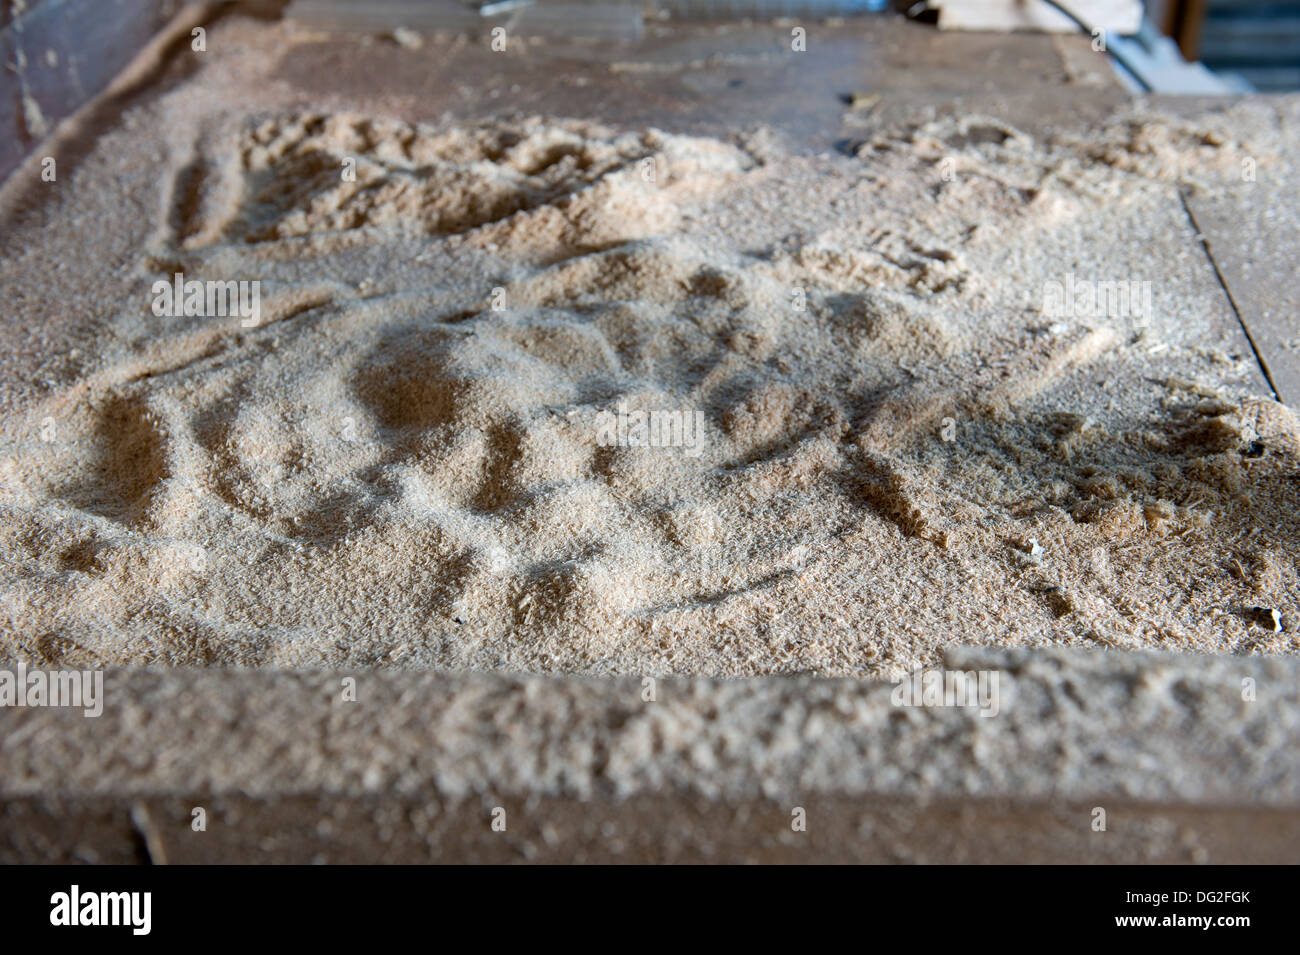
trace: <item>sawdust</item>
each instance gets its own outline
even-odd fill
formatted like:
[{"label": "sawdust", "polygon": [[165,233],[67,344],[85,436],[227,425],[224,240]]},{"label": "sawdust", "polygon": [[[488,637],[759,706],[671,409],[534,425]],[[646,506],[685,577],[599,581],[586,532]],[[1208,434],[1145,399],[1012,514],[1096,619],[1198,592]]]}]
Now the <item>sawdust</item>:
[{"label": "sawdust", "polygon": [[[1291,412],[1267,400],[1206,265],[1153,247],[1152,233],[1185,233],[1175,188],[1207,188],[1265,149],[1186,122],[1122,116],[1093,136],[1038,142],[1001,122],[968,117],[881,135],[849,156],[803,156],[766,145],[550,117],[518,117],[477,124],[409,122],[363,110],[310,108],[217,62],[135,108],[48,203],[45,222],[22,221],[7,241],[1,282],[27,318],[80,301],[89,313],[27,391],[12,381],[0,458],[0,653],[41,664],[352,665],[588,672],[893,676],[938,659],[951,643],[1103,645],[1244,653],[1294,651],[1299,428]],[[187,280],[261,282],[261,320],[152,314],[150,287],[180,271]],[[1044,287],[1071,272],[1095,281],[1152,280],[1150,313],[1045,316]],[[701,447],[601,439],[602,415],[665,412],[704,421]],[[1251,616],[1255,606],[1279,607],[1288,630],[1272,633]],[[119,255],[116,279],[66,268]],[[123,218],[145,223],[139,244],[113,233]]]}]

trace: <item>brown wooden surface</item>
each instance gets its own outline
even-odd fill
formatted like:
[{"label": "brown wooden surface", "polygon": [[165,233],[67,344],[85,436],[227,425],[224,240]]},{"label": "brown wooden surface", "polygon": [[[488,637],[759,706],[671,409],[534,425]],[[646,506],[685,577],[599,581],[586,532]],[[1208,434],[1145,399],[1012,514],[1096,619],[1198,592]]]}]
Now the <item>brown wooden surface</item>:
[{"label": "brown wooden surface", "polygon": [[[1133,833],[1133,839],[1098,842],[1080,815],[1086,803],[864,803],[862,797],[809,796],[814,816],[807,843],[791,841],[787,809],[756,801],[743,805],[644,795],[617,803],[555,801],[512,792],[512,834],[492,833],[479,805],[444,806],[433,794],[385,798],[335,793],[320,785],[255,798],[233,787],[192,797],[176,788],[145,794],[84,786],[66,798],[10,789],[0,810],[0,861],[315,861],[417,861],[430,858],[501,860],[611,858],[699,861],[702,845],[719,847],[713,858],[842,861],[1295,861],[1299,829],[1293,809],[1242,805],[1229,807],[1116,804],[1110,834]],[[765,122],[780,128],[805,150],[823,150],[868,131],[846,120],[845,96],[862,90],[883,94],[867,123],[928,111],[981,111],[1033,132],[1052,126],[1077,127],[1122,105],[1128,97],[1081,38],[941,34],[914,24],[870,21],[814,35],[808,60],[797,70],[766,54],[777,40],[768,26],[739,27],[720,35],[705,27],[673,28],[633,50],[552,49],[529,60],[489,61],[481,50],[465,49],[435,69],[381,45],[351,63],[350,77],[380,92],[401,88],[426,116],[499,113],[500,100],[456,97],[458,84],[480,89],[520,87],[510,105],[518,110],[601,116],[704,132]],[[1177,240],[1219,272],[1284,397],[1300,398],[1300,370],[1285,343],[1296,338],[1295,220],[1275,212],[1297,206],[1288,193],[1295,157],[1280,157],[1253,183],[1220,198],[1189,197],[1188,204],[1208,242],[1213,265],[1190,230]],[[281,77],[305,88],[329,82],[339,60],[356,55],[355,45],[340,41],[301,46],[284,60]],[[139,750],[120,740],[83,750],[110,768],[161,751],[154,744]],[[165,729],[182,737],[211,718],[212,710],[180,711]],[[48,764],[51,749],[7,733],[6,758],[27,747],[38,770]],[[619,71],[587,66],[597,56],[661,68]],[[1174,760],[1117,758],[1109,766],[1179,768]],[[192,833],[188,816],[195,803],[210,809],[207,833]],[[174,675],[186,702],[208,674]],[[1289,741],[1283,706],[1270,717],[1284,743]],[[264,736],[247,721],[237,726],[251,746]],[[341,752],[365,752],[376,735],[370,729],[362,742]],[[319,735],[319,721],[303,720],[306,740]],[[628,826],[623,849],[607,825]],[[48,769],[49,791],[70,778]],[[423,719],[425,709],[412,697],[411,719]],[[1283,773],[1284,749],[1269,771]],[[1250,787],[1231,778],[1208,783]],[[17,773],[0,774],[13,787]]]},{"label": "brown wooden surface", "polygon": [[[923,802],[814,793],[802,801],[807,831],[792,831],[790,806],[758,798],[741,804],[672,795],[631,797],[625,800],[524,797],[503,800],[507,830],[491,829],[491,806],[474,801],[449,802],[432,792],[426,795],[354,797],[317,793],[255,799],[241,794],[199,797],[15,799],[0,806],[0,864],[711,864],[1293,864],[1300,855],[1300,811],[1285,809],[1187,807],[1107,801],[1106,831],[1092,830],[1093,803],[1047,803],[1006,799]],[[206,831],[193,830],[194,807],[206,809]]]},{"label": "brown wooden surface", "polygon": [[[1300,96],[1273,96],[1255,98],[1257,121],[1282,130],[1287,149],[1280,155],[1256,155],[1252,179],[1246,178],[1217,194],[1188,192],[1185,199],[1239,316],[1280,399],[1291,406],[1300,405],[1300,204],[1295,195],[1295,184],[1300,173]],[[1236,100],[1162,97],[1156,103],[1160,109],[1191,115],[1208,108],[1229,110]],[[1239,131],[1244,143],[1258,137],[1248,124]]]}]

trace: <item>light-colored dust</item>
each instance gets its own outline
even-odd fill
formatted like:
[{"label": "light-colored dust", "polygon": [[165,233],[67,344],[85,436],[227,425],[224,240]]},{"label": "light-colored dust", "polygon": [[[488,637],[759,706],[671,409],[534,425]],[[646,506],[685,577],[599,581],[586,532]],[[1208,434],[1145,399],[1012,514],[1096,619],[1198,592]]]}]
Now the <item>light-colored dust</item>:
[{"label": "light-colored dust", "polygon": [[[1133,114],[1089,135],[1038,141],[991,119],[946,120],[877,138],[848,156],[800,156],[771,146],[547,117],[427,126],[358,112],[216,97],[222,75],[201,73],[149,106],[68,182],[46,230],[22,233],[38,251],[6,259],[2,282],[27,304],[58,282],[72,243],[109,245],[114,219],[144,208],[152,230],[121,279],[131,290],[87,327],[42,390],[8,414],[0,457],[0,653],[44,664],[109,663],[392,666],[592,672],[897,676],[957,643],[1108,645],[1227,652],[1295,652],[1293,636],[1260,626],[1252,607],[1278,608],[1294,627],[1300,426],[1289,410],[1266,400],[1221,292],[1196,249],[1174,189],[1212,188],[1258,149],[1210,127]],[[150,286],[180,271],[190,280],[260,280],[262,324],[245,329],[237,318],[154,316]],[[1070,273],[1089,281],[1152,281],[1151,314],[1044,315],[1044,287]],[[699,446],[605,446],[601,424],[621,408],[703,420]],[[138,182],[106,156],[117,148],[147,171]]]}]

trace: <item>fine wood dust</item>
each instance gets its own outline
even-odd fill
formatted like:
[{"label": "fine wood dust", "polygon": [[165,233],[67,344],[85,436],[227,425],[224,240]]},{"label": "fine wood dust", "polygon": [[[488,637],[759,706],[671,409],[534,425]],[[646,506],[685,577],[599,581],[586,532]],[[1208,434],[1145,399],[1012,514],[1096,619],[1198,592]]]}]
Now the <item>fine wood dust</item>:
[{"label": "fine wood dust", "polygon": [[[358,103],[312,103],[261,79],[249,61],[215,62],[139,101],[6,241],[0,279],[37,360],[8,378],[0,455],[0,653],[44,665],[390,666],[590,673],[901,675],[956,643],[1086,645],[1232,653],[1295,652],[1298,424],[1288,409],[1253,395],[1261,385],[1178,203],[1177,189],[1212,189],[1249,154],[1267,165],[1270,143],[1238,143],[1228,116],[1211,125],[1128,114],[1089,134],[1038,141],[996,120],[966,117],[881,134],[851,155],[808,156],[781,149],[771,131],[709,138],[553,116],[417,123]],[[155,288],[180,273],[186,282],[259,282],[259,317],[153,312]],[[1049,315],[1050,289],[1066,282],[1149,283],[1149,307],[1096,308],[1078,297]],[[1279,608],[1286,630],[1257,625],[1254,606]]]}]

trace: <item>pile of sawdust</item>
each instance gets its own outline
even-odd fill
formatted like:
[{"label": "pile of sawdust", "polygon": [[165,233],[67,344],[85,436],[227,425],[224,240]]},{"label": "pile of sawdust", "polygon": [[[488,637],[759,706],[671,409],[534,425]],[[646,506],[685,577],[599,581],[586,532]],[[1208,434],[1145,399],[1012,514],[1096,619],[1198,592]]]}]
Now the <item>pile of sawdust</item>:
[{"label": "pile of sawdust", "polygon": [[[203,72],[125,119],[51,201],[46,232],[30,221],[14,235],[36,251],[6,259],[0,279],[27,308],[74,255],[125,249],[101,214],[152,208],[147,243],[122,253],[121,294],[75,338],[38,392],[11,404],[0,452],[0,653],[43,664],[384,665],[575,672],[896,674],[930,662],[951,642],[1294,652],[1292,637],[1260,626],[1251,607],[1276,607],[1295,620],[1299,426],[1285,408],[1250,396],[1257,383],[1201,262],[1150,259],[1150,230],[1182,230],[1174,187],[1207,188],[1234,168],[1242,148],[1221,132],[1153,117],[1125,117],[1093,138],[1039,142],[992,120],[946,121],[874,140],[852,156],[805,157],[715,140],[545,117],[444,127],[279,106],[271,92],[240,107],[217,95],[228,78]],[[261,320],[152,314],[150,287],[180,271],[187,280],[261,282]],[[1151,314],[1045,317],[1043,287],[1069,273],[1095,280],[1153,280]],[[602,439],[602,420],[656,413],[704,422],[699,444]],[[125,182],[113,155],[149,161],[140,128],[167,128],[170,146],[144,181]],[[92,299],[100,276],[71,278]]]}]

